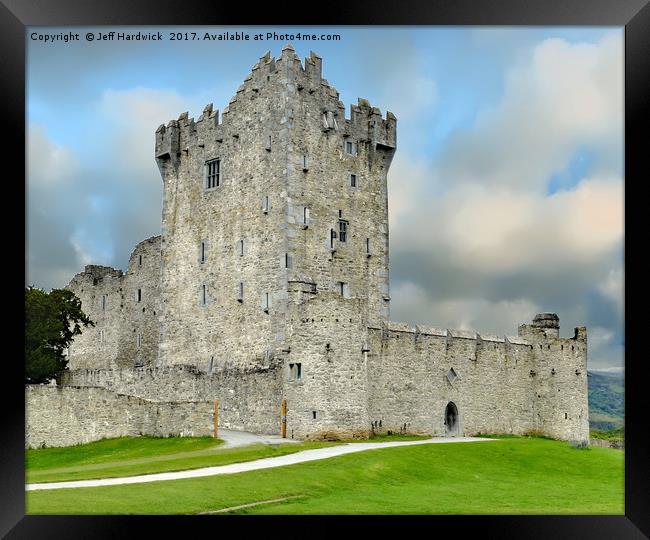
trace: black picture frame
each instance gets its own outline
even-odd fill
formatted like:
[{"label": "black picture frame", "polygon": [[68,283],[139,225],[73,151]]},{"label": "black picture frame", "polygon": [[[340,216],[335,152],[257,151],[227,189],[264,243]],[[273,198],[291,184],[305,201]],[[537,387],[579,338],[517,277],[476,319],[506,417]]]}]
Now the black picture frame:
[{"label": "black picture frame", "polygon": [[[630,317],[637,294],[644,289],[633,271],[641,266],[638,215],[633,206],[641,202],[634,195],[647,177],[644,142],[649,141],[647,121],[650,98],[650,7],[647,0],[541,0],[534,2],[519,0],[448,0],[395,2],[359,0],[352,2],[330,2],[309,6],[305,3],[273,2],[260,9],[235,3],[217,4],[203,0],[163,1],[132,0],[125,2],[98,0],[0,0],[0,81],[5,136],[5,166],[16,165],[16,173],[5,176],[5,189],[17,188],[7,199],[8,207],[18,206],[17,200],[28,201],[16,178],[24,177],[25,129],[25,26],[122,25],[269,25],[284,27],[292,25],[414,25],[625,26],[625,231],[626,383],[625,516],[339,516],[276,518],[264,516],[247,519],[226,516],[217,518],[192,516],[151,517],[147,516],[25,516],[24,492],[24,388],[22,380],[19,343],[9,349],[13,354],[5,354],[3,396],[15,387],[18,397],[13,395],[2,410],[3,426],[0,462],[2,494],[0,533],[8,538],[92,538],[152,535],[152,526],[163,527],[166,535],[222,535],[225,526],[241,535],[253,527],[263,534],[310,534],[315,519],[325,522],[322,530],[331,535],[385,532],[421,527],[427,534],[479,535],[483,537],[560,538],[642,538],[650,535],[650,452],[645,421],[645,358],[638,345],[645,321],[643,316]],[[21,266],[14,254],[20,253],[18,227],[5,225],[6,269],[20,274]],[[18,287],[10,283],[10,297],[18,302]],[[12,338],[22,331],[4,328]]]}]

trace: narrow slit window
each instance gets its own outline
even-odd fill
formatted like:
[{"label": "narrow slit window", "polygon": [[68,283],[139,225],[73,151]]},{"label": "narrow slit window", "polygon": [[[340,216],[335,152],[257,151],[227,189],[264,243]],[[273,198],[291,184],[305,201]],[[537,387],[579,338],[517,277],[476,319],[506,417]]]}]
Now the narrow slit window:
[{"label": "narrow slit window", "polygon": [[139,255],[139,266],[142,266],[142,255]]},{"label": "narrow slit window", "polygon": [[136,302],[141,302],[142,300],[142,289],[138,288],[136,292]]},{"label": "narrow slit window", "polygon": [[242,282],[239,283],[238,292],[238,298],[237,298],[240,303],[243,302],[244,296],[244,283]]},{"label": "narrow slit window", "polygon": [[238,256],[243,257],[244,255],[244,241],[242,240],[240,240],[237,242],[236,249]]},{"label": "narrow slit window", "polygon": [[269,210],[269,196],[267,195],[268,196],[264,196],[262,203],[262,209],[265,214],[267,214]]},{"label": "narrow slit window", "polygon": [[211,356],[208,363],[208,374],[212,374],[214,365],[214,356]]},{"label": "narrow slit window", "polygon": [[334,229],[330,229],[330,249],[335,249],[335,246],[336,232]]},{"label": "narrow slit window", "polygon": [[104,342],[104,331],[103,329],[99,331],[100,344]]},{"label": "narrow slit window", "polygon": [[310,211],[309,207],[304,207],[303,210],[303,225],[307,226],[309,225]]},{"label": "narrow slit window", "polygon": [[220,159],[209,161],[206,164],[206,189],[210,189],[218,187],[221,185],[220,168]]},{"label": "narrow slit window", "polygon": [[285,253],[285,268],[289,269],[292,268],[292,258],[290,254],[289,253]]},{"label": "narrow slit window", "polygon": [[102,295],[101,300],[101,304],[102,310],[104,310],[106,309],[107,297],[106,295]]},{"label": "narrow slit window", "polygon": [[205,241],[202,241],[200,247],[200,261],[201,263],[205,263],[206,259],[206,245]]},{"label": "narrow slit window", "polygon": [[348,283],[344,282],[337,282],[337,292],[342,296],[346,298],[350,297],[349,296],[349,288]]},{"label": "narrow slit window", "polygon": [[303,154],[302,159],[302,163],[303,171],[307,171],[308,169],[308,158],[307,154]]},{"label": "narrow slit window", "polygon": [[349,175],[349,179],[350,187],[356,188],[357,186],[357,175],[353,173],[350,173]]},{"label": "narrow slit window", "polygon": [[262,296],[262,307],[263,311],[268,312],[270,307],[270,294],[269,292],[265,292]]},{"label": "narrow slit window", "polygon": [[370,256],[371,254],[370,238],[366,238],[365,244],[366,250],[366,255]]},{"label": "narrow slit window", "polygon": [[138,350],[141,349],[142,341],[142,336],[141,334],[137,334],[136,339],[136,346]]},{"label": "narrow slit window", "polygon": [[207,301],[207,288],[205,284],[203,285],[202,286],[201,297],[201,301],[202,305],[206,305]]}]

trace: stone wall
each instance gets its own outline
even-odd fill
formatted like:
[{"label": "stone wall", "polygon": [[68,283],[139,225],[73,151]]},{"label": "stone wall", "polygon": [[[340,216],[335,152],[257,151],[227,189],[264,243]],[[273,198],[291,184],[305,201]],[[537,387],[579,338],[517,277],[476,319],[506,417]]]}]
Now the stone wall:
[{"label": "stone wall", "polygon": [[369,414],[373,430],[446,435],[445,412],[449,401],[457,406],[459,418],[459,434],[498,433],[522,434],[536,432],[560,439],[585,441],[589,438],[586,365],[586,335],[583,328],[577,328],[573,338],[561,338],[556,335],[518,337],[478,335],[474,333],[418,326],[414,329],[404,324],[390,323],[384,326],[369,329],[367,361]]},{"label": "stone wall", "polygon": [[66,446],[94,441],[105,438],[146,435],[157,436],[208,436],[213,434],[213,401],[178,401],[156,402],[129,395],[123,395],[104,388],[38,385],[26,385],[26,448],[32,448]]},{"label": "stone wall", "polygon": [[130,256],[127,272],[103,266],[89,265],[72,279],[67,287],[80,298],[83,310],[96,325],[84,328],[81,335],[75,337],[68,351],[69,369],[104,369],[114,367],[153,366],[157,360],[160,330],[159,318],[160,314],[160,235],[140,242]]},{"label": "stone wall", "polygon": [[211,374],[191,366],[178,365],[154,368],[126,368],[110,370],[77,370],[66,373],[61,384],[88,387],[102,387],[117,393],[126,394],[153,401],[219,401],[219,427],[269,434],[278,434],[280,430],[280,414],[282,395],[281,369],[277,360],[270,357],[267,364],[241,368],[230,364],[214,370]]}]

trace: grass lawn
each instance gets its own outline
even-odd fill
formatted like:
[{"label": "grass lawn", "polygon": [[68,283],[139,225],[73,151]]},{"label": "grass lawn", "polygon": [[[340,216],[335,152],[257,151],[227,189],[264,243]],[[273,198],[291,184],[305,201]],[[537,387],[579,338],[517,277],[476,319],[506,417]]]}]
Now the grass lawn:
[{"label": "grass lawn", "polygon": [[533,438],[507,438],[488,442],[436,444],[374,450],[296,465],[230,475],[119,486],[26,492],[27,514],[190,514],[291,497],[285,501],[238,509],[235,513],[302,514],[383,513],[428,514],[624,514],[624,453],[616,450],[604,448],[577,449],[564,442]]},{"label": "grass lawn", "polygon": [[113,439],[108,439],[87,444],[60,448],[32,449],[26,451],[26,481],[30,483],[53,482],[75,480],[108,478],[182,470],[221,465],[289,454],[303,450],[338,444],[337,442],[316,442],[292,443],[272,446],[260,443],[243,447],[220,448],[224,441],[210,437],[193,438],[189,437],[159,438],[149,437],[124,437]]}]

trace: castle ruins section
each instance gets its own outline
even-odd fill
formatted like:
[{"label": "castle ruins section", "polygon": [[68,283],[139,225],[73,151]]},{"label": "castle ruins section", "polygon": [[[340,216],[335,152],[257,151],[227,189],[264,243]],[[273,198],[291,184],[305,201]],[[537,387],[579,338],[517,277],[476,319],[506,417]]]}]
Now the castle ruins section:
[{"label": "castle ruins section", "polygon": [[302,63],[291,46],[286,46],[277,60],[267,53],[260,59],[221,115],[210,103],[196,121],[185,113],[155,131],[155,156],[164,186],[161,235],[141,242],[130,257],[128,272],[90,265],[68,285],[82,299],[82,308],[98,324],[75,339],[69,351],[70,369],[61,379],[59,391],[78,396],[81,388],[97,388],[123,396],[129,396],[179,410],[180,404],[218,402],[220,427],[279,434],[284,426],[288,438],[366,437],[373,433],[414,433],[441,436],[468,436],[481,433],[542,434],[564,440],[588,441],[586,328],[578,327],[571,338],[560,338],[558,316],[552,313],[538,314],[530,324],[521,324],[515,337],[390,322],[388,198],[387,174],[396,149],[396,118],[361,99],[347,113],[336,89],[322,77],[322,60],[312,52]]}]

